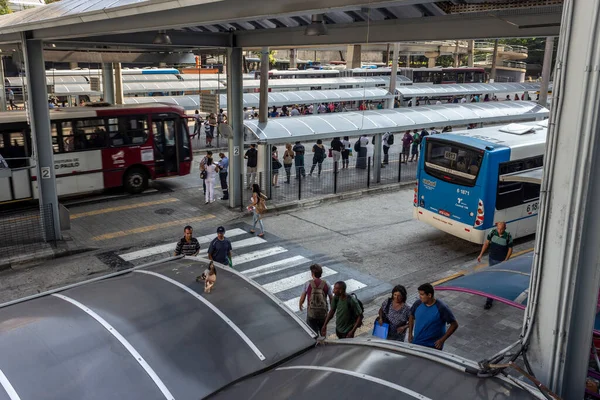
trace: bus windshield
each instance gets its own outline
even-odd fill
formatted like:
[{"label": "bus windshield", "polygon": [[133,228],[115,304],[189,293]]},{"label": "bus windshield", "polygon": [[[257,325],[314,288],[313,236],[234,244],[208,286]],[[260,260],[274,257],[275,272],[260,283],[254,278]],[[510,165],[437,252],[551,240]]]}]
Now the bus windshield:
[{"label": "bus windshield", "polygon": [[444,140],[428,138],[426,142],[425,163],[425,172],[440,179],[457,184],[468,186],[474,186],[480,169],[484,153],[484,151],[466,146],[461,144]]}]

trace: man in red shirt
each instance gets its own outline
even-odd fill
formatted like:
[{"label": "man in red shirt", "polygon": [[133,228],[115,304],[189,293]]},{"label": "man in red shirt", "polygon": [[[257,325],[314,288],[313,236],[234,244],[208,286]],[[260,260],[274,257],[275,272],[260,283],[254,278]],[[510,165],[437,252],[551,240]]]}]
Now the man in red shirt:
[{"label": "man in red shirt", "polygon": [[305,283],[302,294],[299,301],[299,308],[301,312],[303,310],[304,302],[308,297],[307,318],[307,324],[318,334],[319,334],[327,316],[328,310],[327,296],[329,299],[329,304],[331,304],[332,298],[331,290],[326,281],[321,279],[322,273],[322,267],[318,264],[312,264],[310,268],[312,279]]}]

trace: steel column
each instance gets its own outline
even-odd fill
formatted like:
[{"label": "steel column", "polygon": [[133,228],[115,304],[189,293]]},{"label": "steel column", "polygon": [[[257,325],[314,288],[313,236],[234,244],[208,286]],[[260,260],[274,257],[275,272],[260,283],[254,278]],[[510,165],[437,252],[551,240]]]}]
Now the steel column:
[{"label": "steel column", "polygon": [[598,67],[600,62],[600,3],[596,0],[569,0],[564,3],[553,91],[554,97],[545,156],[534,262],[530,284],[530,297],[525,321],[529,324],[524,333],[524,341],[529,341],[528,357],[537,378],[564,399],[583,399],[600,281],[600,208],[596,204],[600,194],[600,161],[597,156],[600,152],[600,77]]},{"label": "steel column", "polygon": [[114,71],[115,94],[115,104],[123,104],[123,83],[122,74],[121,63],[113,63]]},{"label": "steel column", "polygon": [[242,49],[238,47],[234,47],[227,50],[227,82],[228,120],[233,132],[233,138],[230,142],[230,172],[229,177],[230,197],[230,207],[236,207],[241,205],[241,193],[236,192],[241,189],[241,182],[243,171],[244,136],[243,115],[243,105],[242,66],[243,62],[242,53]]},{"label": "steel column", "polygon": [[379,133],[374,136],[374,151],[373,155],[375,172],[374,179],[376,183],[380,183],[382,163],[382,138],[383,134]]},{"label": "steel column", "polygon": [[553,52],[554,41],[554,37],[547,37],[546,39],[542,70],[542,80],[540,90],[539,104],[546,108],[548,94],[549,84],[550,79],[552,70],[551,68]]},{"label": "steel column", "polygon": [[398,65],[399,51],[399,43],[394,43],[392,60],[391,75],[390,83],[389,87],[389,91],[394,97],[393,97],[387,101],[387,108],[392,109],[394,108],[394,104],[395,95],[397,80]]},{"label": "steel column", "polygon": [[102,63],[102,74],[103,92],[104,100],[111,104],[115,104],[115,83],[113,67],[111,63]]},{"label": "steel column", "polygon": [[495,82],[496,78],[497,70],[496,71],[497,66],[498,50],[498,39],[495,39],[494,44],[493,56],[491,69],[490,76],[490,83]]},{"label": "steel column", "polygon": [[259,113],[259,122],[267,122],[268,116],[268,90],[269,68],[269,49],[266,47],[261,48],[260,82]]},{"label": "steel column", "polygon": [[7,111],[7,106],[6,89],[5,85],[4,64],[4,59],[1,55],[0,58],[0,89],[1,87],[0,94],[0,111]]},{"label": "steel column", "polygon": [[53,226],[44,225],[45,218],[40,218],[44,232],[46,241],[62,240],[59,213],[59,207],[56,186],[56,179],[54,167],[53,152],[46,77],[43,54],[43,42],[39,40],[27,40],[27,33],[22,33],[22,41],[28,89],[27,103],[28,107],[28,116],[35,145],[35,153],[37,160],[37,179],[40,208],[42,213],[47,212],[47,208],[51,205]]}]

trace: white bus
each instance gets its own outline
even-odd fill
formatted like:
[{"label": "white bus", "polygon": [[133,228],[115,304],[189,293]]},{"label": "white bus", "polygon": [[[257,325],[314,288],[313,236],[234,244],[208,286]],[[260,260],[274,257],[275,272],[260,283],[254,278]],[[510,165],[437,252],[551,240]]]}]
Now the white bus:
[{"label": "white bus", "polygon": [[544,121],[482,128],[425,137],[421,148],[414,199],[414,217],[441,230],[475,243],[482,244],[496,221],[505,221],[514,239],[535,233],[537,219],[541,178],[547,131],[547,120]]}]

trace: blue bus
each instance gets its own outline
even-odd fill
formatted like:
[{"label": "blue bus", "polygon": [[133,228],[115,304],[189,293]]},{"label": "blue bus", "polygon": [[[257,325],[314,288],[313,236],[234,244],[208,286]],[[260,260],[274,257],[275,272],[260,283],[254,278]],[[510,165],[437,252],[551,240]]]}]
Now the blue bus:
[{"label": "blue bus", "polygon": [[496,222],[503,221],[507,222],[507,229],[515,238],[529,235],[535,232],[537,221],[540,187],[547,129],[547,120],[520,124],[513,124],[428,136],[423,141],[418,162],[417,180],[413,201],[415,218],[441,230],[474,243],[482,244],[486,239],[486,235],[494,226]]}]

